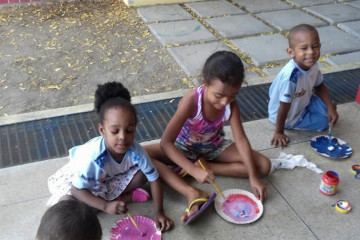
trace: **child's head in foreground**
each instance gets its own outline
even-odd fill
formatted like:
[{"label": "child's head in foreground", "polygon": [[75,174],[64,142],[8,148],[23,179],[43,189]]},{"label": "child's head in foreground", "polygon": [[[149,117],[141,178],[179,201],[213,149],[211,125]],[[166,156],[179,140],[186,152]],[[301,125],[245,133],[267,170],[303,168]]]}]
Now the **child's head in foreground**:
[{"label": "child's head in foreground", "polygon": [[241,86],[244,78],[244,68],[241,60],[235,53],[228,51],[219,51],[214,53],[207,59],[203,68],[202,75],[204,83],[210,84],[214,80],[220,80],[224,84],[232,86],[238,85]]},{"label": "child's head in foreground", "polygon": [[88,205],[76,200],[65,200],[59,202],[48,209],[44,214],[41,220],[37,233],[36,240],[101,240],[102,234],[101,226],[96,215]]},{"label": "child's head in foreground", "polygon": [[289,47],[287,48],[287,52],[294,60],[301,69],[306,70],[310,69],[318,60],[320,56],[320,51],[321,45],[319,35],[317,30],[313,26],[306,24],[301,24],[292,28],[289,33],[288,36]]},{"label": "child's head in foreground", "polygon": [[122,160],[125,153],[132,145],[135,137],[137,120],[135,108],[130,102],[131,98],[129,91],[119,82],[108,82],[104,84],[99,85],[95,93],[95,100],[94,104],[95,110],[98,113],[99,119],[98,129],[100,133],[104,138],[106,147],[109,152],[114,159],[119,162]]}]

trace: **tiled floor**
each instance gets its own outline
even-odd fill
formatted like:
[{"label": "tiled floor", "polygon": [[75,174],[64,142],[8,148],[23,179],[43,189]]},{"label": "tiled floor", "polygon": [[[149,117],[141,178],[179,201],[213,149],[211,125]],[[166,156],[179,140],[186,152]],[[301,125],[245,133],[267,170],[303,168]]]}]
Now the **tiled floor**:
[{"label": "tiled floor", "polygon": [[[331,197],[323,195],[318,191],[321,175],[302,167],[298,167],[293,170],[279,169],[263,180],[268,190],[268,195],[264,205],[264,212],[261,218],[253,224],[241,225],[230,224],[222,219],[212,206],[195,222],[188,227],[181,223],[180,217],[186,206],[186,200],[180,195],[164,185],[164,205],[167,215],[175,221],[174,229],[163,234],[163,239],[181,240],[188,239],[238,239],[240,234],[242,239],[354,239],[360,235],[359,206],[360,192],[356,191],[359,187],[359,181],[348,171],[352,165],[359,164],[360,154],[360,127],[358,119],[360,118],[360,105],[353,103],[338,105],[340,120],[333,131],[333,135],[348,142],[353,147],[353,156],[343,160],[333,160],[320,156],[311,149],[309,141],[314,135],[327,134],[310,131],[287,131],[292,142],[285,149],[273,148],[268,144],[274,128],[267,119],[248,122],[243,124],[252,147],[272,159],[276,159],[281,151],[296,155],[301,154],[325,171],[336,170],[341,178],[337,194]],[[60,158],[0,169],[0,239],[34,239],[35,231],[46,208],[45,204],[49,197],[47,178],[67,162],[68,158]],[[323,53],[340,54],[336,56],[347,56],[346,61],[354,62],[360,52],[358,37],[347,35],[335,26],[320,26],[319,31],[323,41]],[[286,44],[286,38],[277,34],[249,37],[246,45],[233,39],[235,45],[245,49],[254,62],[265,65],[266,59],[274,58],[268,50],[279,49],[273,54],[278,59],[283,59],[281,50]],[[228,47],[223,41],[217,41],[194,45],[181,45],[169,49],[189,75],[197,75],[200,60],[206,58],[212,49],[222,49]],[[234,11],[245,10],[254,15],[259,15],[263,8],[272,10],[289,9],[290,5],[278,0],[233,0],[238,4],[242,3],[246,6],[241,9],[232,4]],[[252,191],[248,179],[236,179],[220,176],[215,180],[223,190],[237,188]],[[100,212],[99,217],[103,230],[103,239],[109,239],[110,229],[117,221],[126,215],[111,215]],[[152,201],[139,204],[129,204],[132,213],[153,217]],[[341,199],[348,201],[354,206],[350,213],[344,214],[335,211],[332,204]],[[0,6],[10,3],[44,2],[49,0],[0,0]],[[314,1],[308,0],[287,0],[292,4],[311,8]],[[272,16],[266,15],[273,21],[271,25],[286,29],[287,25]],[[189,179],[194,185],[208,192],[214,191],[212,185],[199,184]],[[151,22],[163,12],[169,15],[169,11],[154,11],[154,15],[150,16]],[[254,37],[261,38],[263,42],[250,47]],[[359,32],[356,24],[349,24],[347,20],[346,25],[353,31]],[[188,12],[181,8],[180,15],[189,20],[186,16]],[[317,0],[316,3],[331,3],[335,0]],[[292,21],[297,20],[290,11],[287,18]],[[269,44],[269,36],[275,39],[277,45]],[[179,5],[172,5],[174,13],[179,11]],[[332,16],[332,11],[325,15],[323,6],[320,12],[325,16]],[[360,1],[352,1],[350,6],[358,6]],[[201,11],[202,16],[209,20],[207,12]],[[268,51],[258,54],[259,46]],[[160,19],[159,24],[173,21]],[[230,137],[231,131],[227,126],[225,130]],[[174,98],[174,93],[170,92],[167,98]],[[189,7],[194,10],[201,12],[199,8]],[[206,1],[200,5],[207,5],[210,1]],[[208,8],[209,12],[213,12],[215,8]],[[67,111],[56,114],[69,114]],[[360,19],[352,19],[357,23]],[[217,20],[223,20],[220,15]],[[154,100],[160,96],[153,96]]]}]

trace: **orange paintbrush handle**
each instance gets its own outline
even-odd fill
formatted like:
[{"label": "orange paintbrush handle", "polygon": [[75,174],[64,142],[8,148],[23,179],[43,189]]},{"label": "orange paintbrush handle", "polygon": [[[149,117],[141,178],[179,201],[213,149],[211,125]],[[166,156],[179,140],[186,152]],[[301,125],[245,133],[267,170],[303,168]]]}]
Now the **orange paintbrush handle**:
[{"label": "orange paintbrush handle", "polygon": [[131,215],[129,211],[128,210],[127,215],[130,219],[134,226],[139,230],[142,235],[143,235],[143,234],[139,227]]},{"label": "orange paintbrush handle", "polygon": [[[215,181],[213,184],[216,189],[223,198],[225,198],[224,194],[222,192],[216,183]],[[207,170],[206,169],[202,163],[200,159],[198,161],[203,170]]]}]

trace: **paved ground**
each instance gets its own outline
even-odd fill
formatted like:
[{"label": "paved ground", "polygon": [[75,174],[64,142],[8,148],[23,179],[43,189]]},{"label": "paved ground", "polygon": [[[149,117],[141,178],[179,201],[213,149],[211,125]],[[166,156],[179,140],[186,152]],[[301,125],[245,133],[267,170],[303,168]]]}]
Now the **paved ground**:
[{"label": "paved ground", "polygon": [[[292,26],[301,22],[317,25],[322,43],[320,66],[324,73],[360,67],[360,1],[336,2],[332,0],[300,1],[233,0],[235,1],[208,1],[192,3],[136,8],[138,13],[148,25],[153,34],[176,61],[189,79],[193,79],[195,85],[199,84],[197,78],[204,60],[212,52],[218,49],[230,49],[238,54],[246,63],[248,84],[256,84],[262,82],[269,82],[287,60],[285,53],[286,43],[286,31]],[[264,213],[258,221],[248,225],[237,225],[226,222],[212,208],[190,226],[184,226],[179,218],[186,206],[186,200],[175,192],[165,187],[165,208],[168,214],[175,222],[175,229],[163,234],[163,239],[233,239],[241,237],[247,239],[357,239],[360,233],[359,211],[358,199],[360,198],[359,181],[351,174],[350,169],[353,164],[359,164],[360,106],[355,103],[339,105],[340,120],[333,131],[333,135],[348,142],[353,147],[353,156],[343,160],[332,160],[318,155],[309,147],[309,141],[312,137],[323,133],[308,131],[299,132],[289,131],[292,143],[281,151],[297,155],[301,154],[322,169],[338,171],[340,178],[339,192],[334,196],[328,197],[319,193],[319,186],[321,175],[300,166],[293,170],[277,170],[264,180],[268,189],[268,198],[264,203]],[[10,168],[0,169],[0,239],[33,239],[48,198],[47,178],[67,161],[67,158],[49,160]],[[279,156],[281,149],[274,149],[268,143],[274,127],[265,119],[244,124],[248,136],[254,149],[273,159]],[[235,179],[219,177],[216,182],[223,189],[239,188],[250,191],[250,187],[247,179]],[[99,214],[104,233],[104,239],[108,239],[110,229],[118,219],[125,217]],[[134,215],[140,214],[152,217],[151,202],[129,205]],[[338,200],[348,200],[354,208],[347,214],[340,214],[331,206]],[[35,118],[51,116],[42,112],[24,114],[9,117],[15,121],[21,121],[27,117]],[[157,100],[160,94],[136,98],[138,102]],[[56,114],[69,114],[74,108],[53,109]],[[161,94],[161,98],[171,98],[180,93],[171,92]],[[84,111],[91,110],[90,105],[74,107]],[[197,185],[203,189],[214,191],[211,185]]]},{"label": "paved ground", "polygon": [[246,76],[249,84],[255,84],[262,81],[271,81],[272,78],[260,78],[275,75],[287,61],[288,57],[285,51],[287,45],[286,34],[291,27],[301,23],[306,23],[316,26],[319,32],[322,44],[320,66],[326,71],[335,66],[358,63],[360,62],[360,46],[359,42],[360,32],[360,1],[351,1],[346,3],[338,3],[331,0],[315,1],[297,1],[259,0],[255,1],[247,0],[239,0],[231,1],[222,0],[218,1],[206,1],[187,3],[180,5],[162,5],[141,7],[137,8],[138,13],[149,26],[151,31],[168,50],[189,77],[195,78],[195,83],[199,84],[196,79],[200,72],[205,60],[213,51],[225,49],[234,51],[244,60],[247,71]]},{"label": "paved ground", "polygon": [[[272,133],[273,127],[266,119],[245,123],[244,126],[253,147],[272,159],[276,159],[282,151],[286,153],[305,156],[307,160],[314,163],[324,171],[331,170],[338,172],[340,179],[337,195],[331,197],[320,194],[319,189],[321,175],[302,167],[298,167],[293,170],[279,169],[263,180],[267,187],[268,197],[264,203],[264,211],[262,217],[256,222],[246,225],[237,225],[227,222],[220,217],[212,207],[191,225],[185,227],[179,219],[186,206],[186,201],[181,195],[166,187],[164,192],[165,198],[164,206],[167,213],[175,222],[175,227],[170,231],[163,234],[163,239],[179,240],[184,239],[238,239],[240,234],[242,239],[358,239],[360,232],[359,180],[354,178],[350,171],[352,165],[359,164],[360,154],[360,143],[359,139],[360,127],[358,120],[360,116],[360,106],[354,102],[339,106],[340,120],[333,131],[333,135],[348,142],[353,147],[353,154],[350,158],[342,160],[333,160],[320,156],[311,149],[309,141],[312,137],[323,133],[309,131],[299,132],[292,131],[288,132],[292,140],[290,146],[283,149],[275,149],[269,146],[269,137]],[[33,239],[42,214],[46,209],[45,204],[49,197],[47,186],[47,178],[69,160],[66,157],[8,168],[0,169],[0,190],[1,194],[0,207],[0,239]],[[235,188],[251,191],[248,180],[223,177],[217,177],[217,183],[222,190]],[[113,216],[102,213],[99,216],[102,225],[105,239],[109,239],[109,231],[116,221],[125,217],[125,215]],[[134,215],[144,215],[152,218],[152,202],[141,203],[128,205]],[[332,205],[339,200],[347,200],[354,206],[349,214],[343,214],[336,211]],[[207,191],[216,191],[211,185],[200,185],[189,179],[196,185]]]}]

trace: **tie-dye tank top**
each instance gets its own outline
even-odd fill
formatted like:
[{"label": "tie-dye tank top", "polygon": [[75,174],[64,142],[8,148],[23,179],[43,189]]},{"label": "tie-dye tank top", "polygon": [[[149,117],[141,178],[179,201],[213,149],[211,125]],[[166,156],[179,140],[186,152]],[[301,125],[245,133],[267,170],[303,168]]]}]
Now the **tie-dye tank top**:
[{"label": "tie-dye tank top", "polygon": [[224,138],[224,134],[223,127],[225,123],[229,120],[231,112],[230,108],[230,104],[226,105],[220,117],[216,121],[210,122],[205,118],[202,106],[202,100],[204,92],[204,88],[205,87],[201,86],[195,89],[195,94],[197,105],[196,112],[195,116],[187,119],[182,128],[176,140],[176,141],[181,143],[183,145],[190,146],[193,148],[203,148],[210,145],[217,146]]}]

